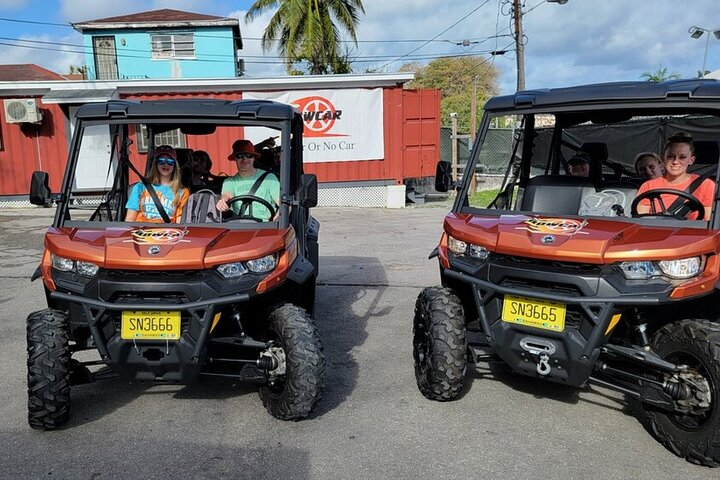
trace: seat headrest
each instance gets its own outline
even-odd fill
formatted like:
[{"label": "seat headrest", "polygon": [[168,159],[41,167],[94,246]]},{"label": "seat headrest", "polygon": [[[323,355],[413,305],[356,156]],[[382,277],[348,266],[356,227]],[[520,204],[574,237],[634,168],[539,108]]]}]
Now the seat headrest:
[{"label": "seat headrest", "polygon": [[701,141],[693,141],[696,159],[694,164],[706,165],[717,164],[720,156],[720,148],[718,141],[710,140],[705,140]]},{"label": "seat headrest", "polygon": [[580,150],[586,152],[594,160],[601,163],[607,160],[609,156],[607,145],[603,142],[584,142],[580,148]]}]

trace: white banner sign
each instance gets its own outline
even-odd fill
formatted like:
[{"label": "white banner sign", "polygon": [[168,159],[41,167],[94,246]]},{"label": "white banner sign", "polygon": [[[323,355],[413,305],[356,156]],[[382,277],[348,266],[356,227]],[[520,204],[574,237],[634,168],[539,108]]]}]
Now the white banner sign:
[{"label": "white banner sign", "polygon": [[[267,99],[293,105],[300,110],[304,120],[304,133],[303,138],[305,162],[323,162],[365,160],[376,160],[384,158],[383,113],[382,89],[378,88],[373,90],[359,89],[296,91],[274,92],[243,92],[243,99]],[[246,129],[247,138],[257,144],[268,136],[267,132],[250,131]]]}]

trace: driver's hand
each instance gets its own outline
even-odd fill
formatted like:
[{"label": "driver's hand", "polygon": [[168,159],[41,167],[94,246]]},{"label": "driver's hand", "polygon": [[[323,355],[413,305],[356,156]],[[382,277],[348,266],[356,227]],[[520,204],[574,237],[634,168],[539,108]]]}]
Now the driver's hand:
[{"label": "driver's hand", "polygon": [[228,206],[226,200],[223,198],[222,198],[217,202],[216,207],[218,211],[223,212],[227,211],[229,207]]}]

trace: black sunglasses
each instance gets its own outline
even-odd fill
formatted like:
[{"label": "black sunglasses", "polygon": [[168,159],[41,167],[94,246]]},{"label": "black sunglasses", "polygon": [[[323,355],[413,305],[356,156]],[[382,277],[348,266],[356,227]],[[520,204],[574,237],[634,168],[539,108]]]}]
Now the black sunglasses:
[{"label": "black sunglasses", "polygon": [[234,155],[236,159],[248,158],[252,158],[256,157],[252,154],[250,153],[239,153]]}]

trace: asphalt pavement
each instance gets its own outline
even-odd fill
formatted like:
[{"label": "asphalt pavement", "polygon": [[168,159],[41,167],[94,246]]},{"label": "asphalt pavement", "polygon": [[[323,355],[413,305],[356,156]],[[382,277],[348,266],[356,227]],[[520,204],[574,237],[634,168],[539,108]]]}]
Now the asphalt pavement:
[{"label": "asphalt pavement", "polygon": [[255,387],[221,379],[205,379],[189,386],[154,386],[115,379],[73,387],[71,420],[59,431],[41,432],[30,429],[27,422],[25,319],[30,312],[46,306],[41,283],[28,280],[41,258],[43,233],[53,217],[50,209],[0,209],[0,478],[106,479],[110,478],[395,479],[534,479],[718,479],[719,471],[686,463],[658,444],[633,416],[621,395],[597,387],[578,390],[496,371],[483,364],[469,374],[469,389],[457,400],[445,403],[428,401],[419,393],[414,380],[411,340],[414,302],[421,288],[439,283],[437,261],[426,258],[438,241],[447,207],[433,205],[396,210],[343,208],[315,208],[314,215],[321,221],[321,259],[316,316],[327,359],[326,392],[309,419],[286,423],[270,416],[262,406]]}]

